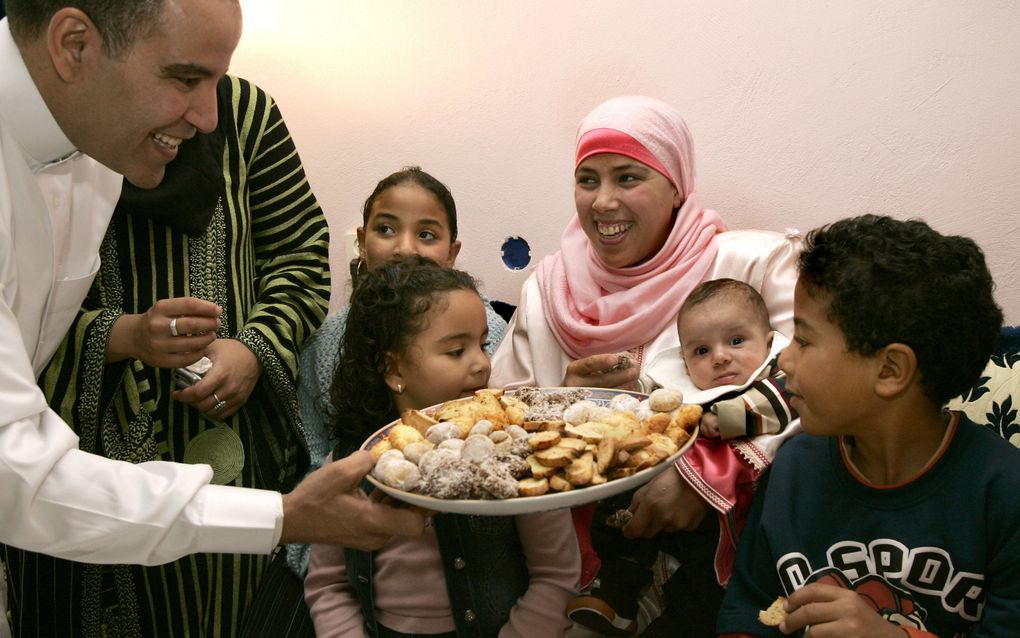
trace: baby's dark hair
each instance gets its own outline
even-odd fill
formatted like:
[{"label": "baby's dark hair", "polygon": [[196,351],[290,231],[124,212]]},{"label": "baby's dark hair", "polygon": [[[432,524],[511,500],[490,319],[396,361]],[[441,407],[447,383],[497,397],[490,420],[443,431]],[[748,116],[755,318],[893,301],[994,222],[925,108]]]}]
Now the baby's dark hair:
[{"label": "baby's dark hair", "polygon": [[720,278],[703,282],[693,289],[682,304],[678,313],[677,322],[689,310],[707,301],[727,295],[739,297],[750,306],[756,321],[763,327],[766,332],[771,329],[771,324],[768,309],[763,298],[755,288],[744,282],[729,278]]},{"label": "baby's dark hair", "polygon": [[419,186],[432,193],[437,199],[445,210],[451,235],[451,241],[456,241],[458,233],[456,205],[451,192],[446,185],[417,166],[409,166],[386,177],[380,181],[363,205],[363,225],[367,225],[373,204],[376,198],[387,189],[410,182]]},{"label": "baby's dark hair", "polygon": [[427,314],[439,304],[446,303],[443,294],[457,289],[478,292],[475,280],[465,272],[439,265],[428,259],[415,255],[409,255],[379,266],[363,275],[357,288],[353,291],[340,348],[340,355],[330,390],[334,433],[339,441],[348,441],[354,436],[358,442],[385,423],[398,417],[389,387],[384,383],[389,355],[404,353],[417,335],[427,328]]},{"label": "baby's dark hair", "polygon": [[994,284],[980,248],[968,237],[942,235],[920,220],[899,221],[885,216],[865,215],[842,220],[809,232],[799,263],[799,283],[811,297],[828,296],[828,318],[843,331],[849,351],[868,357],[891,343],[904,343],[915,352],[925,394],[935,405],[942,406],[974,384],[990,357],[1002,326],[1003,316],[993,297]]}]

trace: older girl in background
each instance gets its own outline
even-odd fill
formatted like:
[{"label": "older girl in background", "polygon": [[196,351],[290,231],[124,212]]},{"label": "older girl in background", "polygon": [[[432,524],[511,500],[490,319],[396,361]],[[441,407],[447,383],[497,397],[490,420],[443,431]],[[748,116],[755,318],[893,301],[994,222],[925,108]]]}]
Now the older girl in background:
[{"label": "older girl in background", "polygon": [[[579,558],[569,512],[563,510],[510,517],[481,517],[439,514],[421,539],[395,539],[374,554],[331,546],[314,545],[304,589],[318,636],[367,636],[387,638],[413,635],[529,637],[562,636],[569,623],[564,612],[567,602],[575,595],[579,572]],[[468,395],[488,384],[490,365],[484,349],[489,336],[484,305],[470,276],[417,256],[382,265],[362,277],[352,297],[331,392],[336,439],[335,458],[346,456],[382,425],[398,417],[402,410],[417,409]]]},{"label": "older girl in background", "polygon": [[[356,287],[360,278],[373,269],[404,256],[419,255],[444,266],[453,266],[460,249],[456,203],[447,186],[419,167],[411,165],[380,180],[363,205],[363,225],[357,229],[359,257],[352,265],[352,285]],[[340,355],[349,307],[345,306],[327,318],[306,344],[301,354],[298,393],[298,402],[311,458],[311,469],[317,468],[335,443],[329,418],[332,408],[330,389]],[[491,355],[505,332],[506,322],[482,296],[490,336],[485,350]],[[288,563],[298,576],[304,577],[308,560],[308,545],[288,546]]]},{"label": "older girl in background", "polygon": [[[381,180],[366,200],[363,207],[363,225],[357,229],[359,258],[352,266],[352,285],[357,287],[359,277],[371,270],[402,256],[419,255],[445,266],[453,266],[462,244],[457,238],[458,229],[456,204],[450,191],[443,183],[416,165],[396,172]],[[344,307],[329,317],[306,344],[301,356],[298,395],[302,418],[306,429],[313,466],[317,466],[332,446],[328,420],[323,417],[331,408],[329,389],[339,357],[339,344],[343,336],[348,309]],[[489,329],[489,344],[486,350],[491,354],[502,338],[507,324],[483,297]],[[298,560],[291,563],[302,574],[304,569]]]}]

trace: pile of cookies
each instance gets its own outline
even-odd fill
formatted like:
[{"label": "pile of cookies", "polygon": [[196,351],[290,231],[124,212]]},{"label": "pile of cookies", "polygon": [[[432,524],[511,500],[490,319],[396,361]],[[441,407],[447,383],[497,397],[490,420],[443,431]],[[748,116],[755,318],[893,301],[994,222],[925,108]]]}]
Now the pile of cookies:
[{"label": "pile of cookies", "polygon": [[372,474],[388,486],[446,499],[501,499],[570,490],[622,478],[659,463],[676,453],[692,434],[701,416],[701,406],[683,404],[681,395],[673,390],[658,389],[644,402],[629,394],[616,395],[606,407],[586,399],[586,389],[544,390],[527,388],[511,392],[492,389],[479,390],[472,399],[447,402],[431,414],[411,409],[370,450],[377,462]]}]

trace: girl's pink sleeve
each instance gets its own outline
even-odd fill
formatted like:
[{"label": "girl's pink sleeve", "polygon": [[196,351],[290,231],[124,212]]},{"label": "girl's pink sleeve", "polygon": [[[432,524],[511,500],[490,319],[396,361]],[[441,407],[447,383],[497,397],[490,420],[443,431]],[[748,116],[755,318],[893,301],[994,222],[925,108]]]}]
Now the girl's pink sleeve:
[{"label": "girl's pink sleeve", "polygon": [[499,638],[560,638],[571,624],[565,613],[566,605],[578,594],[581,563],[572,519],[568,508],[554,511],[516,516],[515,520],[526,559],[530,580],[528,588],[511,611],[509,622],[500,631]]},{"label": "girl's pink sleeve", "polygon": [[343,547],[313,544],[307,573],[304,583],[305,599],[309,608],[317,637],[365,638],[361,609],[353,588],[347,579]]}]

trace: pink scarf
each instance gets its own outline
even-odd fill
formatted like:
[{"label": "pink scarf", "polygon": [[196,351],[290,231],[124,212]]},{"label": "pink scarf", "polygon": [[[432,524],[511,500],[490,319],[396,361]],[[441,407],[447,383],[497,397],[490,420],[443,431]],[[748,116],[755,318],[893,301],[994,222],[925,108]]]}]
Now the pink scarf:
[{"label": "pink scarf", "polygon": [[[560,251],[540,262],[536,273],[547,322],[564,351],[575,359],[598,354],[626,351],[651,341],[668,325],[674,322],[680,306],[686,297],[702,280],[711,267],[717,252],[715,236],[726,229],[716,211],[702,208],[696,194],[693,145],[685,124],[677,112],[665,103],[647,97],[619,97],[603,103],[583,120],[578,131],[578,164],[588,155],[594,154],[584,134],[609,128],[624,133],[640,143],[640,149],[599,147],[596,152],[616,152],[644,162],[665,175],[683,195],[685,201],[676,215],[676,221],[664,244],[655,255],[637,265],[620,268],[608,267],[597,255],[575,216],[564,231]],[[646,152],[657,162],[647,162]]]}]

